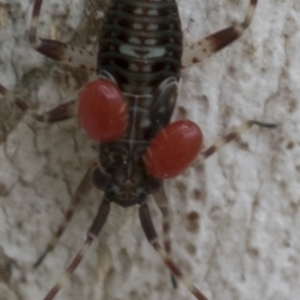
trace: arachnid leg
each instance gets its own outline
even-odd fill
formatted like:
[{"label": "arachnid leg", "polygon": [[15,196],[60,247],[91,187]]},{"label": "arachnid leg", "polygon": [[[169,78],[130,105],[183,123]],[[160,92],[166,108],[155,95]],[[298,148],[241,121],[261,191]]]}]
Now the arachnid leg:
[{"label": "arachnid leg", "polygon": [[52,288],[46,295],[43,300],[52,300],[62,287],[68,282],[70,277],[74,272],[84,257],[87,251],[90,247],[98,235],[106,221],[110,210],[110,202],[106,199],[104,199],[101,204],[99,208],[98,212],[89,230],[88,229],[87,237],[84,243],[81,248],[71,262],[67,268],[65,272],[61,278]]},{"label": "arachnid leg", "polygon": [[2,85],[0,83],[0,93],[4,96],[13,104],[25,113],[30,115],[36,120],[40,122],[52,123],[72,118],[78,115],[78,109],[77,100],[72,100],[60,105],[53,109],[45,113],[39,114],[29,107],[24,101],[19,98],[11,91],[7,89]]},{"label": "arachnid leg", "polygon": [[[162,214],[163,220],[162,228],[163,230],[163,242],[164,248],[167,254],[171,256],[171,252],[172,248],[171,246],[170,231],[170,216],[168,206],[167,197],[165,191],[163,187],[161,187],[157,192],[153,194],[156,203]],[[177,288],[177,282],[173,274],[171,272],[171,281],[174,288]]]},{"label": "arachnid leg", "polygon": [[92,72],[96,71],[97,53],[95,52],[86,50],[78,47],[72,46],[62,42],[56,40],[40,38],[36,35],[38,24],[38,20],[43,0],[35,0],[30,24],[28,37],[31,44],[34,49],[42,54],[59,62],[69,65],[73,67]]},{"label": "arachnid leg", "polygon": [[148,206],[145,202],[140,206],[139,213],[140,219],[142,227],[149,242],[153,247],[156,252],[160,255],[162,259],[165,264],[170,270],[175,277],[184,285],[185,285],[188,290],[199,300],[208,300],[193,284],[192,285],[173,261],[167,252],[163,249],[158,240],[158,236],[154,227]]},{"label": "arachnid leg", "polygon": [[185,40],[184,45],[182,59],[182,67],[185,68],[197,63],[201,62],[210,56],[224,48],[239,38],[244,32],[248,27],[253,17],[258,0],[250,0],[247,12],[243,22],[235,24],[229,27],[219,31],[204,38],[194,43],[189,43]]},{"label": "arachnid leg", "polygon": [[74,214],[77,206],[93,186],[92,178],[94,171],[98,165],[97,163],[93,163],[88,169],[77,189],[75,194],[69,206],[64,215],[64,218],[48,244],[45,251],[42,254],[34,264],[34,267],[37,268],[44,260],[49,253],[54,249],[62,235],[66,229]]},{"label": "arachnid leg", "polygon": [[211,146],[206,149],[200,154],[196,160],[193,165],[196,166],[202,164],[205,159],[206,159],[222,148],[227,144],[233,140],[237,138],[244,132],[251,128],[254,124],[260,127],[272,129],[277,127],[277,125],[272,123],[265,123],[253,120],[249,120],[242,124],[234,130],[229,133],[222,138],[218,140]]}]

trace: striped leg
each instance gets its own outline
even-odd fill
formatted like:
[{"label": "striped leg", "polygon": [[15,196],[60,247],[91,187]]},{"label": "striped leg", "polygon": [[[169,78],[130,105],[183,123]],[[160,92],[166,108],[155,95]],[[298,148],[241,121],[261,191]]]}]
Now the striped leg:
[{"label": "striped leg", "polygon": [[76,206],[80,203],[82,199],[88,192],[92,186],[92,178],[94,170],[97,168],[97,163],[93,163],[89,168],[86,173],[76,191],[75,195],[68,208],[64,215],[64,218],[51,240],[48,244],[45,251],[42,254],[34,264],[33,266],[36,268],[42,263],[48,254],[50,252],[54,249],[58,242],[68,225],[74,214]]},{"label": "striped leg", "polygon": [[[167,198],[165,191],[163,187],[161,187],[158,191],[157,193],[153,194],[153,196],[157,205],[161,212],[163,217],[163,242],[164,248],[166,252],[170,257],[171,255],[171,249],[170,228],[170,219]],[[171,272],[171,281],[174,288],[177,288],[177,282],[173,274]]]},{"label": "striped leg", "polygon": [[162,247],[159,243],[157,234],[153,224],[148,206],[145,202],[140,206],[139,213],[140,219],[142,227],[149,242],[153,247],[156,252],[160,255],[166,265],[177,279],[184,284],[191,293],[199,300],[208,300],[194,285],[189,282],[178,267],[174,263],[169,255]]},{"label": "striped leg", "polygon": [[51,110],[47,112],[42,114],[38,114],[27,105],[24,101],[20,99],[11,91],[6,88],[0,84],[0,93],[8,99],[12,104],[16,106],[22,111],[32,116],[36,120],[40,122],[44,122],[51,123],[60,121],[68,119],[77,116],[78,114],[77,100],[72,100],[66,103],[62,104]]},{"label": "striped leg", "polygon": [[106,220],[110,210],[110,202],[106,199],[104,199],[100,206],[97,214],[89,230],[88,229],[87,237],[82,247],[74,258],[69,265],[61,278],[52,288],[46,295],[43,300],[52,300],[63,286],[68,282],[70,277],[84,257],[87,251],[90,247],[92,243],[96,238],[101,230]]},{"label": "striped leg", "polygon": [[44,55],[55,60],[73,67],[93,72],[96,70],[97,54],[96,52],[88,51],[84,49],[66,44],[62,42],[56,40],[40,38],[36,35],[38,20],[43,0],[35,0],[32,15],[28,36],[31,44],[34,49]]},{"label": "striped leg", "polygon": [[240,136],[241,134],[249,129],[254,125],[261,127],[272,129],[277,127],[277,125],[272,123],[264,123],[257,121],[253,120],[249,120],[242,124],[234,130],[222,138],[218,140],[211,146],[205,150],[201,153],[193,164],[193,166],[197,166],[202,164],[205,159],[206,159],[218,151],[228,143]]},{"label": "striped leg", "polygon": [[182,59],[182,68],[188,67],[195,63],[201,62],[210,56],[222,49],[236,40],[241,36],[248,27],[251,21],[255,11],[258,0],[250,0],[246,16],[243,22],[234,25],[219,31],[202,39],[195,43],[191,43],[185,42]]}]

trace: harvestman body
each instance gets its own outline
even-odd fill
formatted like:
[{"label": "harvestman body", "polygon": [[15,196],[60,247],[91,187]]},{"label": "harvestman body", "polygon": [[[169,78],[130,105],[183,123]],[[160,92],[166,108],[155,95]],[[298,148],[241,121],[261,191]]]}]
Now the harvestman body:
[{"label": "harvestman body", "polygon": [[[56,122],[78,116],[83,126],[89,135],[100,142],[99,153],[99,162],[93,163],[84,176],[68,209],[62,222],[45,251],[37,261],[35,267],[41,264],[48,253],[54,248],[74,213],[76,206],[91,187],[92,180],[96,187],[104,191],[104,197],[96,216],[89,229],[84,244],[70,264],[61,280],[56,283],[43,300],[52,300],[77,267],[104,224],[109,213],[110,203],[114,202],[124,207],[138,204],[141,224],[147,238],[172,273],[172,284],[177,287],[176,278],[199,300],[208,300],[196,287],[187,280],[171,258],[171,243],[169,237],[169,216],[166,195],[163,188],[163,179],[174,177],[186,169],[191,163],[200,164],[208,157],[253,125],[274,129],[275,125],[249,120],[210,147],[198,154],[202,146],[202,133],[196,124],[187,120],[179,121],[169,124],[176,101],[178,83],[181,69],[203,60],[235,41],[249,25],[257,4],[257,0],[250,0],[244,21],[222,30],[192,44],[183,41],[180,20],[175,0],[112,0],[99,35],[99,52],[95,53],[54,40],[39,38],[36,33],[42,0],[35,0],[29,31],[29,41],[35,50],[59,62],[88,71],[96,71],[99,78],[87,84],[76,99],[63,104],[44,114],[38,114],[29,108],[25,102],[15,96],[13,92],[0,85],[0,93],[25,113],[29,113],[36,120],[42,122]],[[146,198],[152,193],[163,217],[163,248],[159,242],[158,237],[153,225]]]}]

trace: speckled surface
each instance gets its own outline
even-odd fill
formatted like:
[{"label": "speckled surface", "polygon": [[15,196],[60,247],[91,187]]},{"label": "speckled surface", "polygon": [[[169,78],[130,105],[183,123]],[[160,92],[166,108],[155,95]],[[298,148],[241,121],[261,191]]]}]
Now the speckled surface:
[{"label": "speckled surface", "polygon": [[[166,189],[169,196],[172,219],[172,236],[175,261],[210,300],[298,300],[300,292],[300,211],[300,106],[300,2],[290,0],[260,0],[251,26],[240,40],[204,63],[183,71],[181,89],[174,119],[187,118],[197,122],[203,129],[206,147],[248,118],[278,123],[276,130],[254,128],[207,161],[201,169],[190,169],[176,179],[166,182]],[[22,116],[1,97],[0,102],[0,300],[42,300],[48,290],[61,274],[69,260],[81,245],[102,196],[96,189],[87,196],[55,251],[48,256],[44,264],[37,270],[32,269],[32,264],[47,244],[88,165],[97,155],[92,143],[75,120],[56,125],[40,125]],[[68,285],[57,296],[56,300],[97,300],[146,299],[150,300],[193,299],[182,285],[175,292],[169,284],[169,273],[144,238],[139,222],[136,208],[126,210],[113,206],[107,223],[100,237]],[[44,111],[73,97],[88,78],[87,74],[63,67],[43,57],[31,49],[26,37],[32,0],[0,0],[0,82],[10,88],[40,111]],[[93,47],[95,41],[93,19],[101,20],[103,3],[88,0],[88,9],[82,12],[84,0],[59,1],[48,0],[43,7],[39,32],[44,37],[55,36],[79,46]],[[212,1],[204,0],[179,0],[184,32],[192,42],[243,18],[248,2],[233,0]],[[157,230],[161,229],[161,216],[150,199]]]}]

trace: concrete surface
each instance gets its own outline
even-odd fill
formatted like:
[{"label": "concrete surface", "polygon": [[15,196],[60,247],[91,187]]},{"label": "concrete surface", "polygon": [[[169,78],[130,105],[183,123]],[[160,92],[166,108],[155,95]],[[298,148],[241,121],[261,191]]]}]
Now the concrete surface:
[{"label": "concrete surface", "polygon": [[[172,218],[172,237],[175,261],[210,300],[298,300],[300,293],[300,134],[300,2],[291,0],[260,0],[251,26],[240,40],[204,63],[183,71],[181,90],[174,119],[187,118],[194,120],[202,127],[207,147],[220,136],[247,119],[256,119],[279,124],[276,130],[254,128],[210,159],[198,170],[191,168],[176,179],[166,182]],[[80,246],[103,195],[95,189],[87,196],[55,251],[50,254],[38,270],[33,270],[32,265],[47,244],[88,165],[97,155],[92,143],[75,120],[49,126],[37,124],[21,114],[1,97],[0,106],[0,300],[42,300],[46,293],[62,273],[68,262]],[[182,285],[176,292],[170,286],[169,273],[146,241],[139,224],[136,208],[125,210],[114,205],[102,234],[72,278],[71,283],[62,289],[56,299],[66,300],[83,299],[89,300],[146,299],[151,300],[194,299]],[[87,74],[57,64],[43,57],[31,49],[26,36],[33,0],[0,0],[0,81],[41,112],[74,97],[88,79]],[[84,9],[84,0],[47,0],[43,6],[39,32],[42,37],[52,36],[73,44],[93,48],[96,40],[94,20],[101,20],[105,2],[90,0]],[[179,0],[184,32],[190,40],[194,41],[243,18],[248,1],[226,0],[219,1]],[[161,216],[150,199],[157,230],[161,230]]]}]

